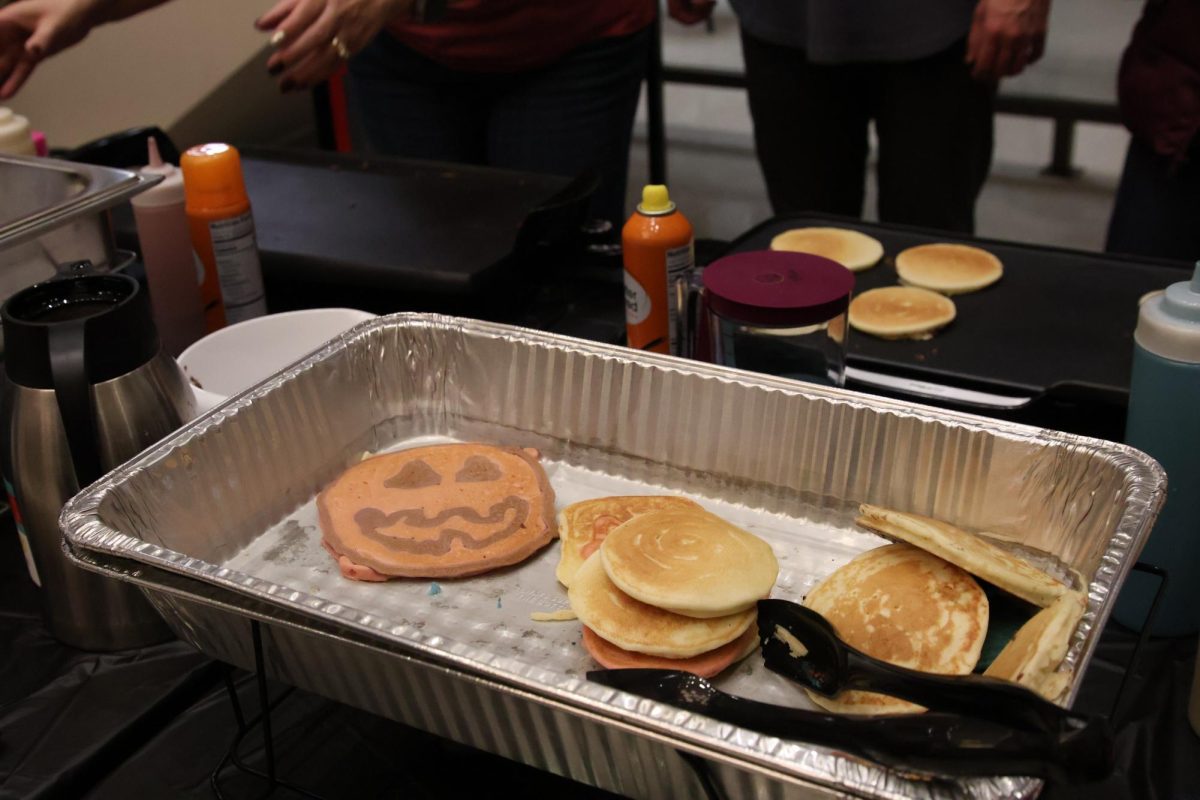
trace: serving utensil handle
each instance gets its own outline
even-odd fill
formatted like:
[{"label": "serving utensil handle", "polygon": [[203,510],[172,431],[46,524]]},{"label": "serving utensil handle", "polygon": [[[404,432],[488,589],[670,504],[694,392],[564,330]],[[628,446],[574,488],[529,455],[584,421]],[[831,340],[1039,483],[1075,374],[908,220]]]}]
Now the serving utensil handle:
[{"label": "serving utensil handle", "polygon": [[643,669],[589,671],[587,679],[697,713],[759,733],[841,749],[900,771],[916,771],[950,778],[992,775],[1025,775],[1060,781],[1091,781],[1107,776],[1112,770],[1112,733],[1101,718],[1093,725],[1057,736],[1041,731],[1023,731],[977,718],[934,713],[869,717],[842,716],[755,701],[721,692],[699,676],[675,671]]}]

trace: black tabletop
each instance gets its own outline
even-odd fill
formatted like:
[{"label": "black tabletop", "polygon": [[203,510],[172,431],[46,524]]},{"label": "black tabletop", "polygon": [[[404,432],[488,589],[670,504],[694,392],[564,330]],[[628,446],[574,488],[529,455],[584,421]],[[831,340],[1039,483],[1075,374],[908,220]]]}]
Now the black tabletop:
[{"label": "black tabletop", "polygon": [[379,289],[453,294],[479,292],[497,278],[527,216],[569,185],[570,178],[480,167],[394,159],[367,160],[330,154],[248,150],[243,159],[244,177],[253,208],[260,249],[270,256],[269,268],[287,269],[295,279],[330,280]]}]

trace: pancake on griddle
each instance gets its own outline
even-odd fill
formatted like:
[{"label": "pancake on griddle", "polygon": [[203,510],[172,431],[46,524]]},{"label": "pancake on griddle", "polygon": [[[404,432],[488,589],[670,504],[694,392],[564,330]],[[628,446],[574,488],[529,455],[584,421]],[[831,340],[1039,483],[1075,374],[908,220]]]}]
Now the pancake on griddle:
[{"label": "pancake on griddle", "polygon": [[1038,692],[1050,700],[1058,699],[1069,682],[1071,672],[1057,670],[1066,654],[1073,634],[1086,609],[1086,597],[1080,592],[1070,591],[1061,595],[1049,606],[1041,610],[1022,626],[983,674],[987,676],[1014,681]]},{"label": "pancake on griddle", "polygon": [[611,531],[601,545],[599,553],[608,578],[626,594],[644,603],[679,614],[700,618],[722,617],[753,608],[757,600],[767,597],[778,575],[778,562],[770,545],[761,539],[698,507],[653,511],[638,515]]},{"label": "pancake on griddle", "polygon": [[[867,551],[830,574],[805,597],[804,604],[826,618],[846,643],[881,660],[911,669],[946,675],[968,675],[977,664],[987,631],[989,607],[984,591],[968,573],[939,558],[910,545],[894,544]],[[903,713],[923,710],[918,705],[880,694],[847,690],[830,699],[809,691],[812,701],[833,712],[860,714]]]},{"label": "pancake on griddle", "polygon": [[855,522],[891,540],[909,543],[936,555],[1003,590],[1039,607],[1046,607],[1070,590],[1068,586],[1013,554],[998,547],[985,539],[944,521],[867,504],[862,504]]},{"label": "pancake on griddle", "polygon": [[579,567],[600,545],[611,530],[638,514],[660,509],[679,508],[700,509],[699,505],[685,498],[673,496],[613,496],[581,501],[567,506],[560,512],[558,520],[561,543],[561,558],[556,570],[556,578],[565,586],[570,586],[571,578]]},{"label": "pancake on griddle", "polygon": [[789,230],[774,237],[770,245],[770,250],[814,254],[828,258],[853,271],[861,271],[876,265],[883,258],[884,250],[882,244],[874,238],[855,230],[831,227],[807,227]]},{"label": "pancake on griddle", "polygon": [[927,289],[950,295],[971,292],[984,288],[999,280],[1003,273],[1003,264],[996,256],[979,248],[960,244],[939,243],[917,246],[904,250],[896,256],[895,262],[900,281],[905,285]]},{"label": "pancake on griddle", "polygon": [[391,577],[461,578],[521,562],[557,536],[553,491],[534,451],[480,444],[448,444],[413,448],[366,459],[349,468],[318,496],[317,503],[324,545],[336,559],[345,577],[360,580],[384,580]]},{"label": "pancake on griddle", "polygon": [[932,337],[932,333],[951,322],[956,317],[956,309],[953,301],[943,295],[924,289],[902,286],[892,286],[868,290],[855,297],[849,305],[848,318],[851,326],[860,331],[885,339],[927,339]]},{"label": "pancake on griddle", "polygon": [[579,568],[567,593],[570,605],[584,625],[602,638],[624,650],[648,655],[679,659],[692,657],[714,650],[739,638],[753,624],[756,614],[755,608],[720,618],[698,619],[677,614],[645,604],[626,595],[609,579],[599,558],[589,558]]}]

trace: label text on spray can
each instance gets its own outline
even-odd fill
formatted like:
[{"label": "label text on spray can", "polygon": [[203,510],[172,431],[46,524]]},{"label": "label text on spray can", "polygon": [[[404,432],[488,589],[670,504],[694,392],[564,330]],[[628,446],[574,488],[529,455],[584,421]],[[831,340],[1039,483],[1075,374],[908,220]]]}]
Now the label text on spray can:
[{"label": "label text on spray can", "polygon": [[248,212],[236,217],[210,222],[209,229],[213,245],[213,252],[226,313],[227,321],[231,324],[266,314],[265,296],[252,215]]}]

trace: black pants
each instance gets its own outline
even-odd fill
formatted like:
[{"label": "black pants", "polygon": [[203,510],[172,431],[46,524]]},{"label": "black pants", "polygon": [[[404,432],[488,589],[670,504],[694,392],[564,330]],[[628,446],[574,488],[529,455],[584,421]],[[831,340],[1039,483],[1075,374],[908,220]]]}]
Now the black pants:
[{"label": "black pants", "polygon": [[1193,143],[1186,161],[1173,167],[1169,158],[1160,155],[1135,137],[1130,143],[1109,226],[1106,249],[1110,252],[1141,255],[1178,260],[1191,264],[1200,261],[1200,138]]},{"label": "black pants", "polygon": [[750,108],[754,123],[756,149],[775,213],[817,211],[858,217],[862,214],[868,145],[868,124],[874,120],[878,141],[879,218],[884,221],[962,232],[973,232],[975,203],[987,175],[992,155],[995,85],[973,80],[963,61],[965,42],[922,60],[898,63],[812,64],[800,49],[769,43],[743,32],[742,39]]}]

